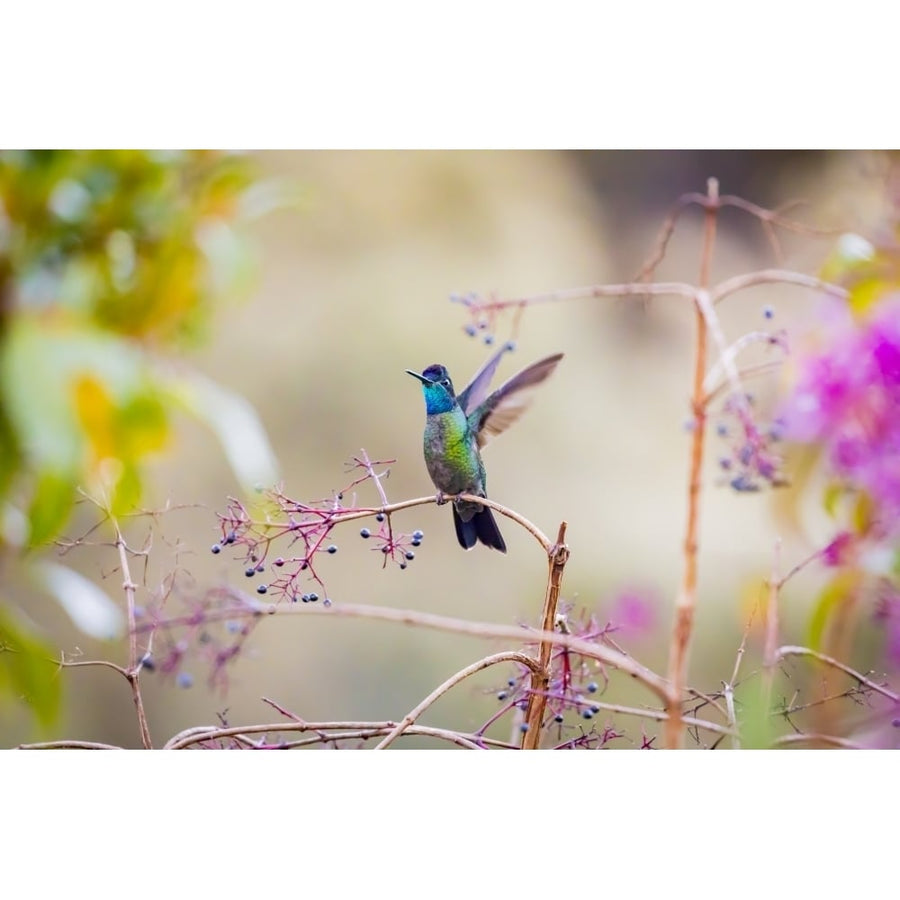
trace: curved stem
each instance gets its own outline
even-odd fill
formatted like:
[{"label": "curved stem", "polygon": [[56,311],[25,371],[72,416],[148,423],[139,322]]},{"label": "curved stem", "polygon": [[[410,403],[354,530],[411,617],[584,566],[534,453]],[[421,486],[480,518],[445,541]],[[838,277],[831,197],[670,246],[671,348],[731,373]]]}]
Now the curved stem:
[{"label": "curved stem", "polygon": [[[315,731],[323,733],[307,741],[295,742],[294,746],[349,739],[365,739],[389,733],[395,726],[395,722],[320,722],[290,721],[271,724],[227,727],[201,726],[188,729],[175,735],[166,742],[164,749],[177,750],[199,743],[257,734]],[[440,738],[470,749],[481,749],[478,742],[505,747],[512,746],[501,742],[489,741],[478,736],[439,728],[411,725],[405,731],[409,734],[418,734]],[[341,732],[334,734],[323,734],[330,731]]]},{"label": "curved stem", "polygon": [[420,715],[438,699],[456,685],[470,676],[484,669],[499,663],[510,661],[518,662],[529,667],[533,675],[540,674],[541,668],[539,663],[529,656],[523,653],[514,651],[505,651],[486,657],[457,672],[438,687],[413,709],[402,720],[374,749],[379,750],[387,749],[410,725],[414,724]]},{"label": "curved stem", "polygon": [[806,734],[791,734],[780,737],[773,741],[773,747],[784,746],[795,744],[812,743],[822,743],[845,749],[865,749],[862,745],[847,739],[831,735],[812,733]]},{"label": "curved stem", "polygon": [[828,655],[803,646],[787,645],[779,647],[775,654],[777,662],[789,656],[808,656],[818,660],[824,664],[843,672],[860,684],[880,694],[896,703],[900,703],[900,695],[872,681],[857,671]]},{"label": "curved stem", "polygon": [[732,277],[720,283],[710,291],[710,297],[713,305],[730,295],[757,285],[776,283],[788,284],[823,292],[823,293],[840,298],[846,298],[848,294],[847,290],[839,286],[808,275],[789,270],[777,269],[766,269]]},{"label": "curved stem", "polygon": [[[553,546],[548,537],[532,522],[512,509],[494,501],[474,495],[464,493],[456,495],[444,495],[442,500],[447,501],[459,499],[485,506],[514,521],[528,531],[541,545],[546,552]],[[422,505],[435,504],[439,501],[435,494],[384,505],[380,507],[367,507],[335,515],[331,520],[334,525],[346,522],[370,517],[379,513],[387,515],[392,513]]]},{"label": "curved stem", "polygon": [[123,750],[124,748],[119,746],[96,742],[73,740],[61,740],[56,741],[26,744],[22,744],[14,749],[27,750],[79,749],[96,750]]}]

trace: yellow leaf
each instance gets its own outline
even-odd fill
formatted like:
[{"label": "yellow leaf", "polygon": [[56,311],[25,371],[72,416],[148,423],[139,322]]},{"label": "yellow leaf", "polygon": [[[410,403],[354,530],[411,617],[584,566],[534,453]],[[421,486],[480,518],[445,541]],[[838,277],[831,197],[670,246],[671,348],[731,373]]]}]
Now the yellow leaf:
[{"label": "yellow leaf", "polygon": [[824,491],[823,502],[823,507],[828,514],[832,519],[836,518],[838,510],[838,504],[845,493],[844,488],[838,484],[832,483],[827,485]]},{"label": "yellow leaf", "polygon": [[808,631],[808,644],[812,649],[821,650],[823,645],[823,639],[828,625],[835,613],[843,604],[852,600],[860,581],[860,573],[854,569],[847,569],[839,572],[824,588],[817,599],[810,621]]},{"label": "yellow leaf", "polygon": [[115,428],[115,409],[111,398],[102,382],[94,376],[85,374],[76,379],[72,388],[76,413],[88,439],[95,463],[108,457],[117,456]]},{"label": "yellow leaf", "polygon": [[850,288],[848,300],[851,309],[857,314],[865,314],[884,294],[897,290],[897,285],[882,277],[866,277],[859,281]]},{"label": "yellow leaf", "polygon": [[864,534],[868,531],[872,523],[872,516],[874,509],[874,505],[870,497],[867,493],[861,492],[857,497],[852,510],[852,520],[853,526],[857,533]]},{"label": "yellow leaf", "polygon": [[754,632],[761,630],[764,625],[767,613],[769,596],[768,579],[762,576],[758,576],[745,581],[741,589],[740,598],[740,609],[742,624],[750,623],[751,627]]}]

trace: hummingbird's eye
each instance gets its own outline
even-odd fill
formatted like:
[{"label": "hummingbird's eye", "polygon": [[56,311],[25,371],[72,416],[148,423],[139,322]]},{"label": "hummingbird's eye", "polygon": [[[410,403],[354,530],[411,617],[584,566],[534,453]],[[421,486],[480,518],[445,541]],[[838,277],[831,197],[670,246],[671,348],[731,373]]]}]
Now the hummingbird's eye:
[{"label": "hummingbird's eye", "polygon": [[449,379],[444,379],[439,383],[444,387],[449,389],[450,385],[450,383]]}]

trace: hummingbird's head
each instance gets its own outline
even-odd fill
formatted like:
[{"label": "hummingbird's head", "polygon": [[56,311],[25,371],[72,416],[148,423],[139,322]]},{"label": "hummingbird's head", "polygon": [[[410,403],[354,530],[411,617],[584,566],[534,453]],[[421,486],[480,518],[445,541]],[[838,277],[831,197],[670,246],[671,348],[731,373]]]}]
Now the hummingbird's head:
[{"label": "hummingbird's head", "polygon": [[451,411],[456,404],[455,394],[453,386],[446,368],[442,365],[435,364],[428,367],[420,374],[411,370],[405,370],[422,383],[426,404],[426,408],[428,415]]}]

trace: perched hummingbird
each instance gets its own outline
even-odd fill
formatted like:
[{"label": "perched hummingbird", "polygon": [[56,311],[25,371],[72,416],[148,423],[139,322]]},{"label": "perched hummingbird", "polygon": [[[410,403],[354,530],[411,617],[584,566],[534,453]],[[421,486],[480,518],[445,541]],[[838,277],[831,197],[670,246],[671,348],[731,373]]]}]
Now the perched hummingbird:
[{"label": "perched hummingbird", "polygon": [[[536,362],[519,372],[488,396],[490,382],[504,353],[513,347],[507,343],[486,362],[463,391],[456,395],[447,370],[442,364],[431,365],[420,374],[411,370],[405,370],[422,383],[426,407],[426,421],[424,433],[424,458],[431,480],[441,493],[451,494],[467,493],[486,498],[486,477],[480,451],[490,438],[501,433],[517,420],[530,403],[534,389],[552,373],[564,354],[559,353]],[[453,516],[458,541],[463,548],[470,549],[477,541],[505,553],[506,546],[490,508],[472,502],[454,501]]]}]

